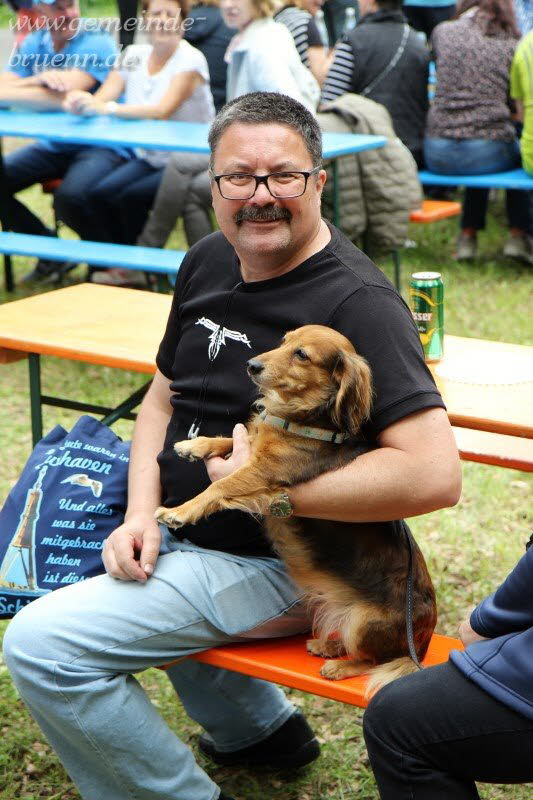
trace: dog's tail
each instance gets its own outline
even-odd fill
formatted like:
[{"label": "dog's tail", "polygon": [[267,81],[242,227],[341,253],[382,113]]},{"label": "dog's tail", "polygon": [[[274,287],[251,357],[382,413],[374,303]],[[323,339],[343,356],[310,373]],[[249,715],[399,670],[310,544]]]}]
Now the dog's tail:
[{"label": "dog's tail", "polygon": [[365,698],[368,699],[376,693],[381,688],[387,684],[400,677],[416,672],[419,668],[409,656],[404,656],[376,666],[369,670],[367,683],[365,691]]}]

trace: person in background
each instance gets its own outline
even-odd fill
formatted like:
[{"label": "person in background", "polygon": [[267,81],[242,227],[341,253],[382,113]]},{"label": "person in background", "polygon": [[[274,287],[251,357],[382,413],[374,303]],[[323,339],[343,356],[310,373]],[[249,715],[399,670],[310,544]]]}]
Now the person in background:
[{"label": "person in background", "polygon": [[193,23],[188,25],[183,35],[185,40],[202,52],[206,59],[209,68],[210,80],[210,85],[216,112],[220,110],[226,101],[227,64],[224,57],[230,41],[234,34],[234,30],[230,29],[225,23],[221,14],[218,0],[202,0],[194,2],[188,13],[188,19]]},{"label": "person in background", "polygon": [[228,63],[227,84],[227,101],[231,100],[250,92],[263,91],[284,93],[301,103],[315,114],[320,92],[318,83],[310,71],[302,63],[292,37],[287,28],[273,20],[274,0],[221,0],[221,11],[226,24],[237,31],[230,43],[226,57]]},{"label": "person in background", "polygon": [[[137,241],[137,245],[160,248],[164,247],[179,218],[183,216],[186,240],[189,247],[212,231],[210,182],[207,173],[209,155],[176,153],[170,155],[161,177],[152,207]],[[218,0],[208,0],[196,4],[189,10],[188,19],[194,22],[187,26],[182,37],[205,55],[209,70],[211,91],[216,112],[224,105],[226,96],[226,77],[227,65],[224,58],[228,45],[234,33],[224,22],[220,13]],[[121,268],[113,268],[93,274],[92,281],[102,284],[119,286],[146,285],[145,277],[138,271]]]},{"label": "person in background", "polygon": [[432,33],[437,24],[448,20],[453,16],[455,9],[455,2],[450,3],[450,0],[403,0],[403,12],[409,24],[412,28],[425,34],[426,40],[429,41]]},{"label": "person in background", "polygon": [[43,24],[43,20],[41,16],[34,6],[33,0],[0,0],[0,5],[2,2],[6,5],[16,14],[15,41],[16,46],[20,44],[28,34],[36,30]]},{"label": "person in background", "polygon": [[[82,90],[90,97],[105,80],[117,57],[116,45],[108,34],[84,29],[77,0],[44,0],[34,6],[45,22],[43,27],[27,36],[11,55],[6,72],[0,75],[0,105],[36,110],[60,110],[69,91]],[[8,216],[13,230],[29,234],[55,236],[55,231],[49,228],[14,195],[33,184],[61,177],[63,182],[55,194],[56,214],[70,227],[77,231],[80,223],[78,211],[85,205],[85,198],[90,186],[123,162],[125,155],[122,151],[110,148],[99,150],[98,158],[94,158],[96,148],[38,140],[5,156],[5,187],[8,197]],[[41,259],[36,266],[23,280],[39,281],[50,280],[72,265]]]},{"label": "person in background", "polygon": [[515,52],[512,64],[510,90],[511,96],[516,102],[518,116],[523,125],[520,143],[522,163],[524,168],[528,174],[533,175],[533,30],[521,40]]},{"label": "person in background", "polygon": [[[458,4],[455,18],[436,27],[431,40],[436,63],[437,77],[435,97],[429,113],[424,152],[427,168],[435,173],[473,175],[509,170],[520,165],[519,147],[508,101],[510,68],[519,37],[512,0],[463,0]],[[466,189],[464,199],[456,256],[458,260],[471,260],[477,255],[477,232],[484,229],[489,195],[489,189]],[[530,216],[527,192],[509,189],[506,194],[507,213],[510,233],[504,247],[504,255],[532,263],[531,244],[529,240]]]},{"label": "person in background", "polygon": [[[167,119],[197,122],[208,122],[214,117],[214,107],[209,85],[209,73],[205,57],[182,38],[182,22],[187,13],[186,0],[148,0],[145,10],[146,14],[146,27],[151,40],[150,44],[132,45],[125,52],[120,68],[113,71],[107,80],[94,96],[84,92],[73,92],[66,97],[65,108],[73,113],[84,115],[109,115],[124,119]],[[126,244],[134,244],[141,232],[155,197],[159,183],[170,154],[166,151],[137,149],[135,157],[93,184],[86,197],[92,231],[87,231],[83,238]],[[124,103],[115,102],[124,94]],[[94,273],[93,280],[102,280],[96,277],[101,273]]]},{"label": "person in background", "polygon": [[274,14],[274,20],[283,24],[287,27],[293,37],[297,49],[303,64],[312,72],[320,85],[323,81],[329,66],[327,49],[325,47],[313,16],[306,8],[306,0],[290,0],[286,3],[282,0],[276,0],[276,6],[280,7]]},{"label": "person in background", "polygon": [[360,0],[361,18],[356,27],[345,35],[335,49],[333,60],[322,89],[321,106],[348,92],[360,94],[385,106],[391,116],[396,134],[411,152],[418,165],[422,165],[423,142],[428,106],[429,55],[426,46],[408,25],[401,11],[402,0]]},{"label": "person in background", "polygon": [[474,781],[503,784],[529,783],[533,781],[533,591],[533,547],[528,547],[525,554],[498,589],[479,604],[459,630],[466,651],[453,650],[448,662],[399,679],[378,692],[370,702],[363,721],[366,744],[382,800],[395,800],[406,797],[416,800],[480,800]]}]

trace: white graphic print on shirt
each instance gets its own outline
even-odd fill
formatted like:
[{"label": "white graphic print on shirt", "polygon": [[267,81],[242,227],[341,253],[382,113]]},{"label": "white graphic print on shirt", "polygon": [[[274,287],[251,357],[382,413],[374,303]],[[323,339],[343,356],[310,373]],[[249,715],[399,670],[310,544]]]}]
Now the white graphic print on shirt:
[{"label": "white graphic print on shirt", "polygon": [[210,342],[208,352],[209,358],[212,362],[218,354],[221,346],[226,344],[226,338],[242,342],[251,348],[251,344],[248,338],[245,334],[222,327],[204,316],[196,321],[196,325],[202,325],[212,332],[209,337]]}]

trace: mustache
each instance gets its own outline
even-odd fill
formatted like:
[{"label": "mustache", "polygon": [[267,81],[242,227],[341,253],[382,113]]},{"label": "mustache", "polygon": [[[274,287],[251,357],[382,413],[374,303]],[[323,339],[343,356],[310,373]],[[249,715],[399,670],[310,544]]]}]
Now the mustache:
[{"label": "mustache", "polygon": [[234,216],[235,221],[239,226],[243,221],[264,222],[283,220],[290,221],[292,217],[291,212],[286,208],[273,205],[265,206],[250,206],[239,209]]}]

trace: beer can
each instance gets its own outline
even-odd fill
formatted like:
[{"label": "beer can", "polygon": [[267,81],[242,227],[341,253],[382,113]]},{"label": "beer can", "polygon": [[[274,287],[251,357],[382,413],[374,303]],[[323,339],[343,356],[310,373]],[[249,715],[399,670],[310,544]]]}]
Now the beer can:
[{"label": "beer can", "polygon": [[430,363],[440,361],[443,355],[444,333],[444,289],[441,274],[436,272],[418,272],[412,274],[409,286],[409,297],[411,311],[419,332],[421,343],[423,347],[426,361]]}]

